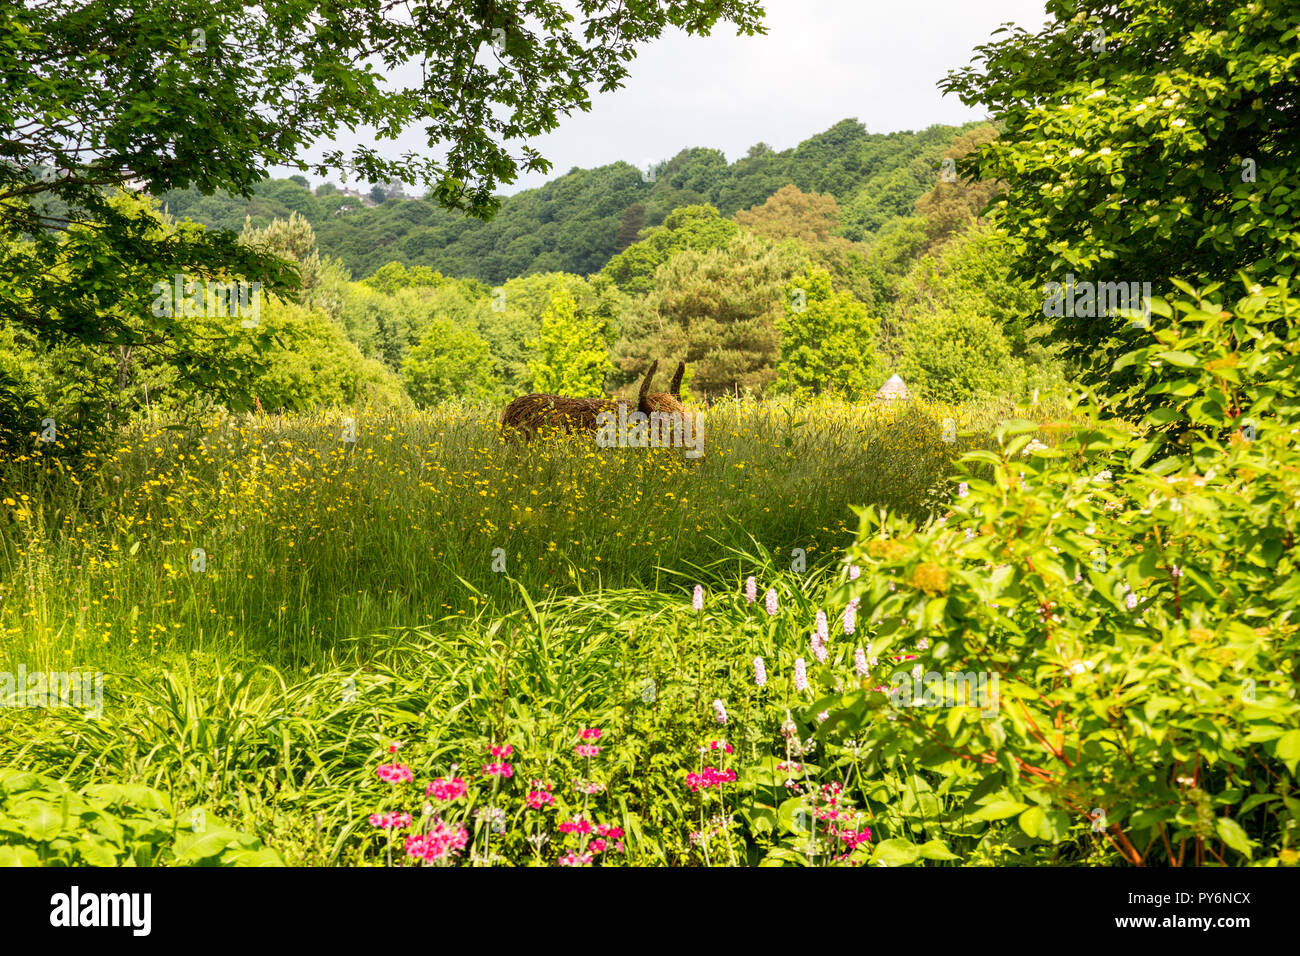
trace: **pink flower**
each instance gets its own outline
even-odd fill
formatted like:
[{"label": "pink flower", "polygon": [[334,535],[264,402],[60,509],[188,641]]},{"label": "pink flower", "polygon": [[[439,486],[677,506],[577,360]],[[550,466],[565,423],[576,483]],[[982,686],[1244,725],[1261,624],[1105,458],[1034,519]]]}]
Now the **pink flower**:
[{"label": "pink flower", "polygon": [[601,748],[595,745],[579,745],[574,748],[575,754],[582,757],[589,758],[593,758],[599,753]]},{"label": "pink flower", "polygon": [[727,724],[727,715],[724,703],[721,699],[715,699],[712,704],[715,714],[715,718],[718,724],[723,725]]},{"label": "pink flower", "polygon": [[863,828],[860,832],[849,829],[841,829],[831,826],[827,830],[832,837],[837,837],[844,842],[847,850],[851,852],[861,844],[870,841],[872,837],[870,828]]},{"label": "pink flower", "polygon": [[410,826],[412,819],[410,813],[400,812],[376,814],[370,815],[369,821],[372,826],[387,829],[398,829]]},{"label": "pink flower", "polygon": [[413,774],[405,764],[395,763],[386,765],[380,765],[375,772],[380,779],[390,783],[401,783],[413,780]]},{"label": "pink flower", "polygon": [[563,822],[558,825],[560,832],[567,834],[574,834],[583,835],[590,834],[593,829],[593,825],[590,821],[578,816],[572,820]]},{"label": "pink flower", "polygon": [[699,773],[688,773],[686,777],[686,785],[693,792],[714,787],[719,787],[723,784],[733,782],[737,779],[736,772],[729,770],[721,770],[711,767],[706,767]]},{"label": "pink flower", "polygon": [[513,769],[511,764],[503,762],[485,764],[482,768],[482,775],[491,777],[509,778],[513,776]]},{"label": "pink flower", "polygon": [[823,644],[828,641],[828,626],[826,613],[822,610],[818,610],[816,617],[815,630],[818,641]]},{"label": "pink flower", "polygon": [[402,746],[401,742],[391,742],[388,749],[389,754],[396,753]]},{"label": "pink flower", "polygon": [[510,745],[497,745],[491,747],[491,756],[499,758],[509,758],[513,753],[513,747]]},{"label": "pink flower", "polygon": [[814,633],[811,637],[811,650],[819,662],[824,663],[827,661],[828,653],[825,642],[821,640],[818,634]]},{"label": "pink flower", "polygon": [[591,864],[593,858],[591,854],[578,854],[574,851],[570,851],[559,859],[559,865],[564,866],[586,866]]},{"label": "pink flower", "polygon": [[843,634],[850,635],[854,634],[856,627],[856,615],[859,605],[859,599],[855,598],[850,600],[845,610],[843,618]]},{"label": "pink flower", "polygon": [[700,612],[703,608],[704,598],[704,590],[702,586],[697,584],[694,588],[692,602],[693,609]]},{"label": "pink flower", "polygon": [[849,580],[855,580],[860,576],[861,570],[857,565],[849,565],[848,574]]},{"label": "pink flower", "polygon": [[757,596],[757,591],[756,580],[754,576],[751,576],[746,579],[745,588],[745,597],[748,604],[755,603]]},{"label": "pink flower", "polygon": [[554,796],[546,790],[533,790],[528,793],[527,798],[528,805],[532,809],[540,809],[546,806],[554,804],[555,800]]},{"label": "pink flower", "polygon": [[615,840],[620,840],[624,835],[624,830],[620,827],[607,824],[598,824],[595,829],[600,836]]},{"label": "pink flower", "polygon": [[451,801],[467,794],[467,783],[461,778],[457,777],[449,780],[439,777],[430,782],[426,789],[426,795],[441,801]]},{"label": "pink flower", "polygon": [[595,853],[603,853],[607,846],[607,842],[603,839],[599,838],[593,838],[588,845],[588,848]]},{"label": "pink flower", "polygon": [[770,589],[766,592],[765,599],[765,608],[768,615],[772,616],[776,615],[778,608],[778,599],[776,589]]},{"label": "pink flower", "polygon": [[767,681],[767,675],[764,660],[760,657],[755,657],[753,663],[755,676],[754,678],[756,686],[760,689],[764,687]]},{"label": "pink flower", "polygon": [[867,657],[863,649],[859,648],[855,652],[855,669],[858,676],[866,676],[869,672]]},{"label": "pink flower", "polygon": [[734,750],[733,746],[728,742],[724,740],[714,740],[709,742],[708,746],[710,750],[722,749],[726,753],[731,754]]},{"label": "pink flower", "polygon": [[806,664],[803,658],[799,658],[795,660],[794,671],[794,678],[796,690],[803,692],[808,690],[809,686],[806,669]]},{"label": "pink flower", "polygon": [[586,728],[580,732],[580,737],[583,739],[593,740],[600,739],[602,732],[600,728]]},{"label": "pink flower", "polygon": [[452,826],[435,817],[428,833],[406,837],[403,847],[409,856],[429,862],[458,854],[468,842],[468,830],[462,826]]}]

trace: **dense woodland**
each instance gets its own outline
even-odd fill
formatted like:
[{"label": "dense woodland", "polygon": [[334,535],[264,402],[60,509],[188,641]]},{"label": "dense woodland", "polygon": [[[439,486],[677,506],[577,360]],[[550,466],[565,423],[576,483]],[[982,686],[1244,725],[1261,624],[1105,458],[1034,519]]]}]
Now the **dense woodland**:
[{"label": "dense woodland", "polygon": [[324,405],[433,405],[450,399],[492,404],[532,389],[586,395],[626,391],[652,360],[688,360],[687,393],[704,402],[728,393],[870,396],[896,371],[919,396],[957,402],[991,392],[1047,390],[1063,383],[1061,367],[1039,342],[1034,290],[1011,277],[1007,242],[980,218],[993,187],[957,180],[952,163],[997,134],[988,123],[877,136],[850,119],[784,153],[759,144],[731,165],[715,149],[686,150],[648,175],[626,164],[570,172],[544,187],[506,198],[487,223],[379,188],[372,207],[327,185],[310,192],[302,178],[261,182],[249,200],[187,191],[117,195],[117,204],[147,210],[162,235],[205,227],[239,230],[242,245],[290,261],[298,276],[280,295],[265,294],[258,326],[223,338],[229,318],[199,315],[182,358],[203,354],[228,375],[196,385],[180,373],[166,350],[107,344],[68,344],[51,350],[52,361],[35,361],[36,346],[16,328],[0,329],[10,348],[3,371],[33,415],[54,408],[62,418],[204,413],[213,406],[297,411]]}]

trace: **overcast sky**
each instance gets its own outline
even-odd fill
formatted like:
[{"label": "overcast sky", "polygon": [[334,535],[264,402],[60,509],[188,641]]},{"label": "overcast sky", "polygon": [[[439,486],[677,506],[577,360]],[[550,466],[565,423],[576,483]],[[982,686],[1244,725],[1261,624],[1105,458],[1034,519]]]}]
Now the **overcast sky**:
[{"label": "overcast sky", "polygon": [[[509,193],[538,185],[575,167],[589,168],[624,160],[643,167],[695,146],[718,148],[733,162],[760,140],[782,151],[844,119],[856,117],[872,132],[918,130],[935,123],[957,124],[984,116],[935,88],[947,71],[970,63],[975,47],[989,39],[996,27],[1010,21],[1035,31],[1047,18],[1042,0],[766,0],[767,36],[741,37],[725,24],[710,37],[693,37],[674,31],[639,52],[623,89],[594,97],[592,111],[562,120],[558,130],[533,142],[554,165],[550,176],[531,175],[500,191]],[[390,157],[425,147],[421,132],[413,129],[398,140],[378,144]]]}]

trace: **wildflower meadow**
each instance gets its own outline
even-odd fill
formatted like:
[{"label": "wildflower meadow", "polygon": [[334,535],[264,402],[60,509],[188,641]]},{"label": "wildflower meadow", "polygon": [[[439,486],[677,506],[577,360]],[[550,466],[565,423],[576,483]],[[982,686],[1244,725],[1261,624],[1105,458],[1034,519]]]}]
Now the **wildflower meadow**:
[{"label": "wildflower meadow", "polygon": [[[432,915],[441,946],[588,924],[598,914],[688,939],[787,930],[808,946],[805,909],[863,922],[874,945],[891,926],[914,947],[958,932],[929,914],[951,900],[1038,943],[1096,929],[1288,930],[1285,880],[1300,859],[1300,0],[403,0],[20,0],[0,5],[0,863],[5,927],[75,930],[166,937],[335,946],[356,925],[389,944]],[[794,888],[793,913],[749,912],[739,898],[774,868],[835,870],[835,896]],[[485,881],[528,878],[513,868],[549,869],[556,898]]]}]

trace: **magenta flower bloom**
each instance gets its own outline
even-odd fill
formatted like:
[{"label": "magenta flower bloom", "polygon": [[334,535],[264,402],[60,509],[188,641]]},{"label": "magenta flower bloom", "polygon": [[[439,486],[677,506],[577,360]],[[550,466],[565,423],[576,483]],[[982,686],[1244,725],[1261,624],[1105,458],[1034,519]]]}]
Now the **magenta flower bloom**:
[{"label": "magenta flower bloom", "polygon": [[794,671],[794,678],[796,690],[802,692],[809,690],[809,685],[807,677],[806,664],[803,658],[799,658],[795,660]]},{"label": "magenta flower bloom", "polygon": [[688,773],[686,777],[686,784],[692,792],[697,792],[702,789],[709,789],[715,787],[719,787],[723,784],[733,782],[737,779],[736,772],[729,770],[721,770],[711,767],[706,767],[699,773]]},{"label": "magenta flower bloom", "polygon": [[709,742],[708,747],[711,750],[721,749],[728,754],[732,753],[734,749],[730,743],[724,740],[714,740]]},{"label": "magenta flower bloom", "polygon": [[441,801],[451,801],[467,794],[467,783],[461,778],[457,777],[450,780],[440,777],[435,779],[427,785],[426,795]]},{"label": "magenta flower bloom", "polygon": [[598,728],[586,728],[580,732],[580,736],[582,739],[593,740],[599,739],[602,735],[602,730]]},{"label": "magenta flower bloom", "polygon": [[754,678],[756,686],[760,689],[764,687],[767,681],[767,677],[764,660],[760,657],[755,657],[753,663],[755,676]]},{"label": "magenta flower bloom", "polygon": [[372,826],[385,829],[401,829],[411,825],[412,819],[410,813],[400,812],[373,814],[369,816],[369,821]]},{"label": "magenta flower bloom", "polygon": [[775,589],[769,589],[765,595],[765,608],[768,615],[773,616],[777,613],[778,607],[778,598]]},{"label": "magenta flower bloom", "polygon": [[511,764],[503,762],[484,764],[482,770],[483,776],[490,777],[509,778],[513,776],[513,769]]},{"label": "magenta flower bloom", "polygon": [[449,825],[438,818],[434,818],[430,831],[424,834],[407,837],[404,843],[404,849],[410,857],[428,862],[456,855],[465,847],[468,841],[468,831],[465,827]]},{"label": "magenta flower bloom", "polygon": [[491,755],[498,758],[509,758],[513,753],[513,747],[510,745],[495,745],[491,747]]},{"label": "magenta flower bloom", "polygon": [[579,854],[574,851],[571,851],[560,858],[558,862],[560,866],[587,866],[591,864],[593,859],[592,854],[587,853]]},{"label": "magenta flower bloom", "polygon": [[593,829],[593,825],[590,820],[577,816],[573,820],[560,823],[557,828],[563,833],[583,835],[590,834]]},{"label": "magenta flower bloom", "polygon": [[527,796],[527,800],[528,804],[531,809],[541,809],[546,806],[554,804],[555,799],[552,793],[545,789],[530,791]]},{"label": "magenta flower bloom", "polygon": [[745,586],[745,596],[747,604],[754,604],[757,598],[757,588],[755,576],[750,576],[746,579]]},{"label": "magenta flower bloom", "polygon": [[380,779],[390,783],[401,783],[413,780],[413,774],[405,764],[395,763],[386,765],[380,765],[375,772]]},{"label": "magenta flower bloom", "polygon": [[575,754],[582,757],[591,758],[595,757],[600,751],[600,747],[593,745],[579,745],[574,748]]},{"label": "magenta flower bloom", "polygon": [[702,586],[697,584],[694,588],[692,602],[693,609],[700,612],[703,608],[704,598],[704,590]]}]

